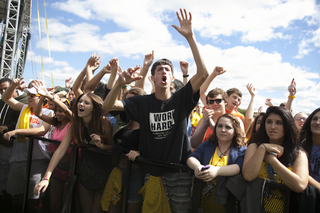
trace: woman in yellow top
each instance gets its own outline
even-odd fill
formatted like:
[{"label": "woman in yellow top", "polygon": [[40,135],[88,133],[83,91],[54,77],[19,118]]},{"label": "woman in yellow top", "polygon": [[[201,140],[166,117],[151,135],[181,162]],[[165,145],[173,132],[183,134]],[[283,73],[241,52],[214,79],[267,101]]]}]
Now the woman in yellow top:
[{"label": "woman in yellow top", "polygon": [[[245,152],[247,148],[245,145],[245,138],[244,133],[237,118],[231,114],[224,114],[219,117],[215,126],[213,134],[209,138],[209,140],[199,145],[195,151],[190,155],[187,161],[188,166],[193,169],[196,177],[206,182],[209,182],[208,186],[216,184],[213,180],[218,176],[233,176],[239,174],[241,170],[244,158]],[[205,212],[209,212],[213,211],[213,200],[214,194],[213,192],[209,193],[205,192],[206,188],[202,197],[201,209]]]},{"label": "woman in yellow top", "polygon": [[245,157],[243,165],[243,170],[242,172],[245,180],[251,181],[258,177],[266,179],[273,179],[275,176],[277,182],[282,182],[292,190],[300,194],[307,186],[308,182],[308,161],[306,153],[301,147],[297,139],[298,133],[294,120],[290,112],[286,109],[273,106],[268,108],[266,114],[262,117],[261,125],[257,133],[252,136],[252,143],[249,144]]}]

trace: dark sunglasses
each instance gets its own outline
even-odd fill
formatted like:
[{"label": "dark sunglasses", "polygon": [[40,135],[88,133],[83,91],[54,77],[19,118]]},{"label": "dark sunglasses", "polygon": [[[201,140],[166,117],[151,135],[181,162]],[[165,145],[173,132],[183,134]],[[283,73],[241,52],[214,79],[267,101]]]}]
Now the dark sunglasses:
[{"label": "dark sunglasses", "polygon": [[305,122],[307,118],[303,117],[297,117],[293,119],[296,121],[304,121]]},{"label": "dark sunglasses", "polygon": [[64,103],[64,102],[68,102],[66,103],[70,106],[68,107],[71,107],[71,105],[68,99],[66,98],[60,98],[60,101]]},{"label": "dark sunglasses", "polygon": [[27,96],[31,98],[34,98],[35,96],[40,97],[40,95],[36,94],[32,94],[28,93]]},{"label": "dark sunglasses", "polygon": [[213,99],[211,100],[207,100],[207,104],[210,105],[216,103],[216,104],[220,104],[221,103],[223,99]]}]

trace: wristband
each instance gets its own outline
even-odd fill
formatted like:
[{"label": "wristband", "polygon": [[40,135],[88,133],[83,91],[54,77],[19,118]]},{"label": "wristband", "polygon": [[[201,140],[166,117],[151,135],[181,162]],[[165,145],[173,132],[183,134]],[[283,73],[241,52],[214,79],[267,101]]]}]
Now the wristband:
[{"label": "wristband", "polygon": [[42,180],[48,180],[46,181],[50,182],[50,179],[46,178],[42,178]]},{"label": "wristband", "polygon": [[266,150],[267,150],[266,145],[265,147],[264,143],[260,144],[263,145],[265,149]]},{"label": "wristband", "polygon": [[290,99],[294,99],[296,97],[292,95],[289,95],[288,98]]},{"label": "wristband", "polygon": [[128,87],[128,85],[126,85],[122,87],[124,89]]},{"label": "wristband", "polygon": [[182,76],[184,77],[189,77],[189,74],[185,75]]}]

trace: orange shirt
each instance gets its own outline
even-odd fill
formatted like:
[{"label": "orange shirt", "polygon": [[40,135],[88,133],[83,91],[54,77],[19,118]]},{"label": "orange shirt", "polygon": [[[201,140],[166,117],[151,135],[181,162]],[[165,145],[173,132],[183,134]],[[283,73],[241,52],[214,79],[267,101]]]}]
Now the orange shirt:
[{"label": "orange shirt", "polygon": [[237,111],[236,111],[232,113],[226,109],[225,108],[225,112],[233,115],[241,119],[242,121],[244,119],[244,115],[240,113]]}]

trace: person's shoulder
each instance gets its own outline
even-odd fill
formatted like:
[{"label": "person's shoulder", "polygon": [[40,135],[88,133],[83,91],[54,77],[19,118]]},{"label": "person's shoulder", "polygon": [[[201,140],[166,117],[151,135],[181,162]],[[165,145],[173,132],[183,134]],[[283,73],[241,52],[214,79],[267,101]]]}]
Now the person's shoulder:
[{"label": "person's shoulder", "polygon": [[247,150],[247,146],[243,145],[245,146],[242,146],[239,148],[238,149],[240,152],[245,151]]}]

